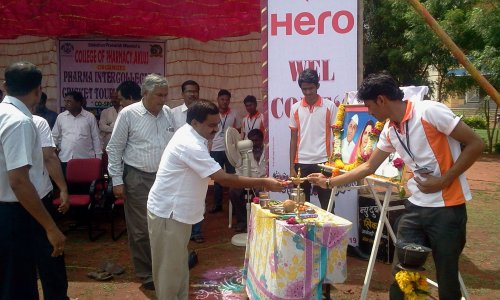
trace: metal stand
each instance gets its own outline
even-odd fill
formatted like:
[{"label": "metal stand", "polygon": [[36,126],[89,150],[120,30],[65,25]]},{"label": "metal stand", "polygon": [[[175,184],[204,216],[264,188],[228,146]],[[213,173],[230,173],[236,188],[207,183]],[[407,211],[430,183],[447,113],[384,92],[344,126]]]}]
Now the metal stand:
[{"label": "metal stand", "polygon": [[[385,224],[388,232],[393,242],[396,243],[396,237],[387,217],[387,212],[401,209],[405,209],[403,205],[393,206],[395,207],[389,207],[389,203],[391,200],[392,189],[395,185],[394,183],[381,180],[375,178],[367,177],[366,179],[376,203],[380,210],[380,216],[369,261],[367,270],[364,281],[362,292],[360,298],[362,300],[366,299],[375,263],[384,225]],[[378,196],[375,190],[375,185],[377,184],[385,188],[384,201],[382,205]],[[469,296],[460,273],[458,275],[462,293],[465,299],[470,300]],[[439,286],[433,280],[427,279],[429,283],[437,288]]]},{"label": "metal stand", "polygon": [[[397,184],[384,180],[372,177],[366,177],[365,179],[377,205],[380,211],[380,215],[369,261],[360,298],[362,300],[366,300],[372,275],[383,231],[384,223],[393,242],[396,243],[396,236],[387,217],[387,213],[390,211],[404,209],[403,205],[388,207],[391,200],[393,187],[397,186]],[[327,211],[331,212],[335,198],[336,192],[349,189],[359,189],[367,185],[362,186],[359,186],[343,188],[335,187],[332,190],[328,206]],[[464,282],[460,273],[459,272],[458,276],[463,296],[462,299],[470,300],[470,297],[466,289]],[[385,189],[384,200],[382,204],[378,195],[374,189],[377,184]],[[439,284],[427,278],[427,282],[437,288]]]}]

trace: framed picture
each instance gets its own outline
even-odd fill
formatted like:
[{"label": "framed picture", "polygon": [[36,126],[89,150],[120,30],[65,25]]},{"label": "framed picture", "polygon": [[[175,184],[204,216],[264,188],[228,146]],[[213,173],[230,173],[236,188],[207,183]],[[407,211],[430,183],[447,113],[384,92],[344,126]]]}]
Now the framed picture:
[{"label": "framed picture", "polygon": [[376,118],[368,113],[368,108],[363,105],[346,105],[343,123],[343,128],[341,136],[341,157],[344,164],[350,164],[356,161],[356,158],[361,155],[369,156],[377,143],[372,143],[369,145],[370,134],[377,121]]},{"label": "framed picture", "polygon": [[[378,141],[378,137],[371,134],[372,130],[377,122],[376,118],[368,113],[368,108],[363,105],[346,105],[343,122],[342,133],[340,137],[340,149],[342,162],[345,164],[354,164],[359,157],[362,157],[365,162],[369,157],[375,148]],[[394,167],[392,161],[400,156],[395,153],[391,153],[387,159],[379,166],[375,173],[376,175],[389,178],[392,178],[399,175],[398,169]]]}]

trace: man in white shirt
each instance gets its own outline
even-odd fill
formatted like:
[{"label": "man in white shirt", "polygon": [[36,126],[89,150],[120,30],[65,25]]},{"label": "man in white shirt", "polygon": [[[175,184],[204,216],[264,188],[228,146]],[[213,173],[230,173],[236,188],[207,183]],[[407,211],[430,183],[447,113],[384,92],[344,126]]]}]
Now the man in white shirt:
[{"label": "man in white shirt", "polygon": [[[247,139],[251,140],[253,144],[252,150],[252,154],[250,158],[250,177],[258,178],[266,176],[267,162],[264,151],[265,147],[263,142],[264,138],[263,132],[259,129],[251,129],[247,135]],[[236,223],[235,230],[237,232],[246,232],[247,226],[247,213],[246,206],[248,199],[244,199],[248,192],[244,189],[231,188],[229,191],[229,195],[233,208],[237,224]],[[242,166],[236,169],[236,174],[241,176],[242,175],[246,176],[245,171],[246,166]],[[253,196],[258,195],[258,191],[254,191]]]},{"label": "man in white shirt", "polygon": [[122,108],[116,91],[113,91],[111,95],[111,106],[103,110],[100,115],[99,128],[101,133],[101,137],[103,145],[103,149],[105,149],[110,138],[113,130],[113,128],[119,112]]},{"label": "man in white shirt", "polygon": [[[53,187],[50,178],[52,178],[57,185],[59,190],[59,194],[62,201],[57,210],[63,214],[67,212],[70,205],[67,186],[62,171],[60,162],[55,151],[55,146],[48,122],[42,116],[33,115],[33,121],[38,131],[41,143],[44,165],[43,180],[44,182],[42,195],[45,195],[41,200],[48,212],[56,219],[56,210],[52,202],[54,198]],[[68,285],[64,255],[56,257],[51,257],[52,247],[44,232],[43,227],[37,226],[39,233],[36,237],[37,267],[43,291],[44,299],[69,299],[67,295]]]},{"label": "man in white shirt", "polygon": [[192,225],[202,220],[205,209],[205,199],[210,178],[227,186],[238,187],[262,187],[275,191],[281,191],[283,185],[275,179],[269,178],[250,178],[227,173],[222,170],[220,165],[208,154],[208,141],[215,137],[220,121],[219,110],[215,104],[206,100],[198,100],[187,111],[187,123],[177,131],[163,153],[155,182],[149,194],[147,205],[148,215],[148,224],[153,262],[153,276],[156,288],[156,295],[158,299],[170,299],[187,300],[189,283],[188,256],[187,247],[189,240]]},{"label": "man in white shirt", "polygon": [[[221,168],[225,169],[227,173],[234,174],[235,170],[228,160],[225,151],[225,132],[230,127],[234,127],[239,131],[241,127],[240,121],[241,121],[236,111],[232,110],[229,106],[231,98],[231,94],[228,90],[222,89],[218,92],[217,100],[220,118],[219,130],[213,139],[210,151],[210,155],[220,164]],[[222,211],[223,195],[223,186],[218,183],[214,183],[214,206],[209,211],[210,213],[214,213]]]},{"label": "man in white shirt", "polygon": [[347,128],[347,132],[345,137],[342,141],[341,148],[342,161],[345,163],[352,163],[351,159],[352,153],[353,152],[356,145],[355,141],[353,140],[358,127],[359,119],[358,115],[356,114],[352,116],[352,117],[348,124]]},{"label": "man in white shirt", "polygon": [[118,117],[110,140],[106,149],[108,154],[108,171],[112,180],[114,196],[118,198],[125,198],[125,214],[130,250],[135,269],[136,275],[142,279],[143,283],[142,287],[149,290],[154,290],[151,265],[151,254],[147,224],[147,211],[146,204],[149,191],[154,182],[163,150],[164,150],[174,133],[175,124],[170,110],[166,105],[168,90],[168,83],[165,77],[155,74],[150,74],[144,78],[141,90],[143,97],[141,101],[123,108]]},{"label": "man in white shirt", "polygon": [[181,90],[184,102],[183,104],[172,109],[172,111],[175,121],[176,126],[176,130],[183,126],[186,122],[187,112],[188,108],[195,102],[199,100],[199,93],[200,89],[199,85],[196,81],[192,80],[186,80],[181,86]]},{"label": "man in white shirt", "polygon": [[67,162],[74,158],[102,158],[102,146],[97,123],[95,116],[91,113],[85,110],[82,106],[85,100],[82,94],[77,91],[71,91],[65,95],[64,102],[66,110],[58,115],[56,122],[52,131],[54,141],[59,152],[59,157],[64,173],[65,173]]},{"label": "man in white shirt", "polygon": [[[188,108],[194,103],[199,100],[199,85],[196,81],[192,80],[186,80],[181,86],[182,95],[184,100],[183,104],[172,109],[172,112],[174,117],[177,131],[181,127],[186,124],[187,112]],[[192,226],[191,239],[197,243],[202,243],[205,241],[202,232],[202,220]]]},{"label": "man in white shirt", "polygon": [[38,291],[36,273],[36,250],[35,237],[41,234],[35,229],[38,222],[44,229],[44,234],[52,246],[52,256],[58,256],[63,254],[66,239],[40,201],[43,191],[43,161],[41,143],[30,111],[39,101],[41,94],[42,73],[36,66],[28,62],[16,62],[5,69],[5,87],[7,94],[0,105],[0,246],[0,299],[38,299]]}]

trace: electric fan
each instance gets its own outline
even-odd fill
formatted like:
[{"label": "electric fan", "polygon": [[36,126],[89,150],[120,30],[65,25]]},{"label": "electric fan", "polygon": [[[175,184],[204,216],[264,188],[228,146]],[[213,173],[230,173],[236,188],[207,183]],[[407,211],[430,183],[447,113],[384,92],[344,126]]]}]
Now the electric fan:
[{"label": "electric fan", "polygon": [[[251,167],[250,156],[252,153],[253,143],[249,140],[242,140],[239,132],[234,128],[230,127],[226,130],[225,135],[226,155],[230,163],[236,168],[242,167],[243,171],[242,175],[249,177],[251,177]],[[247,236],[246,232],[232,236],[231,243],[236,246],[246,246]],[[250,188],[245,188],[246,192],[245,196],[247,213],[247,223],[249,218],[250,204]]]}]

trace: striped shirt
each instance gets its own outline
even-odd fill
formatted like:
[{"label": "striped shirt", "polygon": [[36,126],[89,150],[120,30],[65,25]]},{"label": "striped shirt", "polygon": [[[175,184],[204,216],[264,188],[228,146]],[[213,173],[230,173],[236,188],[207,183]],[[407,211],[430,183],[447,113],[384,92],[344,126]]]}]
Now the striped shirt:
[{"label": "striped shirt", "polygon": [[[394,122],[387,122],[379,138],[377,146],[380,150],[387,152],[397,152],[411,171],[417,176],[414,170],[424,167],[432,171],[431,175],[441,177],[451,168],[461,152],[460,143],[449,136],[460,121],[459,117],[453,114],[451,110],[441,103],[433,101],[422,101],[416,102],[408,101],[407,108],[399,127]],[[406,183],[412,195],[408,200],[416,205],[426,207],[439,207],[459,205],[471,199],[471,193],[464,174],[460,174],[449,186],[438,192],[425,194],[418,189],[416,181],[412,178]]]},{"label": "striped shirt", "polygon": [[95,116],[91,113],[83,109],[75,118],[69,111],[65,111],[59,114],[56,120],[52,133],[57,148],[60,149],[59,156],[61,162],[67,162],[73,158],[102,158],[102,147],[98,125]]},{"label": "striped shirt", "polygon": [[123,184],[123,163],[147,173],[153,173],[157,172],[162,154],[167,144],[173,136],[175,128],[175,123],[172,114],[171,109],[166,106],[163,107],[163,111],[156,116],[150,113],[141,101],[123,108],[119,114],[110,140],[106,149],[108,154],[108,170],[109,174],[113,179],[114,186]]},{"label": "striped shirt", "polygon": [[311,106],[306,102],[304,98],[300,101],[294,104],[291,109],[289,126],[291,130],[297,131],[297,146],[296,156],[293,162],[304,164],[315,164],[327,161],[331,153],[332,129],[330,128],[334,125],[337,108],[333,102],[324,99],[318,95],[317,101]]}]

